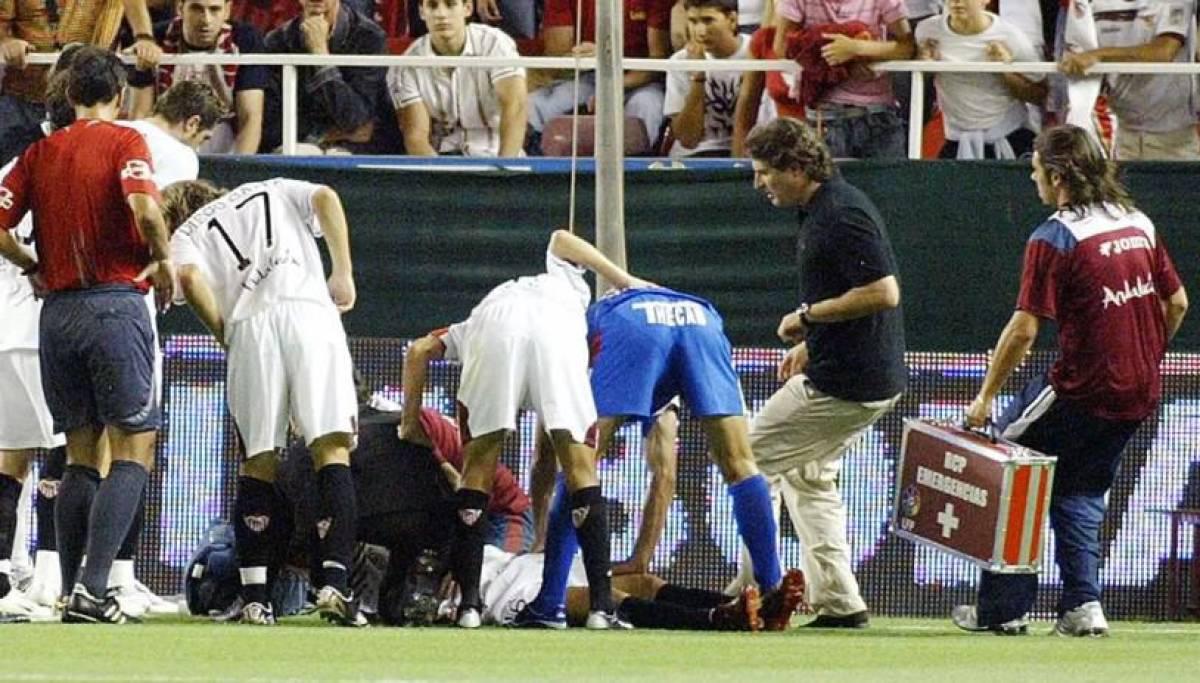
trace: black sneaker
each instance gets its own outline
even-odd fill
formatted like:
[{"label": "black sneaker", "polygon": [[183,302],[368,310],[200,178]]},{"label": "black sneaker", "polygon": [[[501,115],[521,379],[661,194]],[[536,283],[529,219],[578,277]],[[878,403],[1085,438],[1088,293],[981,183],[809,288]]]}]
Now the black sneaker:
[{"label": "black sneaker", "polygon": [[538,610],[534,602],[522,606],[513,617],[509,625],[515,628],[536,629],[547,629],[560,630],[568,628],[564,610],[556,610],[552,613],[544,613]]},{"label": "black sneaker", "polygon": [[358,602],[354,597],[345,595],[333,586],[324,586],[318,593],[316,603],[317,609],[323,619],[338,625],[353,627],[361,627],[369,625],[365,617],[360,611]]},{"label": "black sneaker", "polygon": [[140,620],[123,613],[115,597],[115,591],[111,590],[107,592],[103,599],[94,598],[82,585],[76,585],[65,605],[62,618],[62,623],[94,623],[115,624],[136,623]]},{"label": "black sneaker", "polygon": [[819,615],[813,620],[804,625],[808,628],[845,628],[858,629],[867,628],[869,624],[869,616],[868,611],[865,610],[847,615]]}]

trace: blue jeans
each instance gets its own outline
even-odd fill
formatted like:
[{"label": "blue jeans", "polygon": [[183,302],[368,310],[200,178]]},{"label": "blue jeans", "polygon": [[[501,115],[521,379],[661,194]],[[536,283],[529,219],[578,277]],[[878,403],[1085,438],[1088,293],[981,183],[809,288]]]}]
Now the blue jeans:
[{"label": "blue jeans", "polygon": [[[820,120],[826,143],[833,158],[883,159],[905,158],[907,153],[907,141],[904,123],[895,110],[890,108],[855,116],[834,116]],[[814,123],[811,117],[809,123]]]},{"label": "blue jeans", "polygon": [[[1055,396],[1045,377],[1039,377],[1028,384],[997,421],[1005,436],[1032,449],[1058,457],[1049,510],[1050,524],[1054,531],[1055,557],[1063,583],[1063,592],[1057,607],[1060,615],[1083,604],[1100,599],[1099,569],[1101,558],[1100,529],[1106,509],[1105,495],[1112,485],[1123,449],[1141,422],[1103,419],[1090,414],[1073,402]],[[984,571],[979,585],[977,618],[980,625],[993,626],[1021,617],[1032,609],[1037,596],[1038,576],[1031,574],[1001,574]]]}]

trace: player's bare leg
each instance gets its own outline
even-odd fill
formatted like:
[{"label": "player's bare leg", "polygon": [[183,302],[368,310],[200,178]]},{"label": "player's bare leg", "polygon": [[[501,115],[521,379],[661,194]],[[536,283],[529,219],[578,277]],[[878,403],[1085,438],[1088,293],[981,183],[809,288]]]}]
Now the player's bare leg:
[{"label": "player's bare leg", "polygon": [[252,455],[240,465],[234,509],[234,528],[243,606],[242,622],[260,625],[273,625],[275,621],[267,590],[267,577],[276,549],[276,544],[284,540],[282,534],[284,523],[284,504],[275,486],[279,457],[273,449]]},{"label": "player's bare leg", "polygon": [[486,513],[496,468],[504,442],[509,433],[506,429],[471,438],[464,446],[464,469],[460,487],[456,494],[457,517],[451,541],[451,567],[462,594],[457,622],[460,627],[473,628],[479,627],[483,601],[479,592],[483,558],[483,549],[486,531]]},{"label": "player's bare leg", "polygon": [[361,626],[366,624],[365,618],[359,613],[357,600],[349,588],[349,570],[353,562],[357,515],[355,491],[349,465],[352,434],[339,432],[324,435],[315,439],[311,445],[317,476],[319,500],[318,518],[316,531],[321,565],[320,589],[317,598],[317,606],[322,616],[331,622],[346,626]]}]

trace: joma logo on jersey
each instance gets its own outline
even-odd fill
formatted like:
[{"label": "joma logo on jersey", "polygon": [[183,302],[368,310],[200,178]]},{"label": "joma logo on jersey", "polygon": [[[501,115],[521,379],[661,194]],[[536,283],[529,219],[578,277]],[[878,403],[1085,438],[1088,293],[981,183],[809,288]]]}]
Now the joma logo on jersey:
[{"label": "joma logo on jersey", "polygon": [[130,179],[137,180],[150,180],[152,177],[152,171],[150,166],[146,161],[138,159],[132,159],[127,161],[120,174],[122,180]]},{"label": "joma logo on jersey", "polygon": [[1100,245],[1099,250],[1103,256],[1108,257],[1121,254],[1126,251],[1137,249],[1143,249],[1150,250],[1152,247],[1148,238],[1143,236],[1133,236],[1105,242]]},{"label": "joma logo on jersey", "polygon": [[14,204],[14,195],[12,191],[5,187],[0,186],[0,209],[9,210],[13,208]]},{"label": "joma logo on jersey", "polygon": [[1123,289],[1115,291],[1107,287],[1103,287],[1103,306],[1105,310],[1111,305],[1122,306],[1129,301],[1134,299],[1153,295],[1156,291],[1152,280],[1149,276],[1145,282],[1139,276],[1132,286],[1126,279]]},{"label": "joma logo on jersey", "polygon": [[640,302],[632,305],[635,310],[641,310],[645,313],[647,323],[654,325],[677,326],[707,326],[707,321],[704,308],[695,302]]}]

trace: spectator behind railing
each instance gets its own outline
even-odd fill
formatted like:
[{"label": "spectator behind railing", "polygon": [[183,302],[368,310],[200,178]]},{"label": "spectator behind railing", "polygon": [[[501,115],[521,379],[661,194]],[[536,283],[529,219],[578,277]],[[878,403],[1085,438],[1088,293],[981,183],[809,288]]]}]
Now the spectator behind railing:
[{"label": "spectator behind railing", "polygon": [[131,45],[123,51],[136,57],[137,69],[150,69],[157,66],[161,51],[154,39],[151,17],[146,0],[73,0],[59,3],[60,11],[56,34],[56,43],[61,46],[77,42],[111,50],[117,43],[117,37],[123,21],[128,23],[133,40]]},{"label": "spectator behind railing", "polygon": [[[227,153],[252,154],[258,152],[262,138],[265,92],[271,81],[269,69],[261,65],[160,65],[156,70],[134,71],[128,82],[133,94],[132,118],[142,118],[149,114],[158,96],[176,82],[194,80],[205,82],[212,87],[230,114],[214,129],[213,136],[199,151],[207,153]],[[179,0],[180,16],[155,26],[155,37],[164,54],[204,53],[223,54],[264,53],[263,39],[254,26],[245,23],[225,21],[231,8],[231,0]]]},{"label": "spectator behind railing", "polygon": [[[532,0],[480,0],[473,4],[474,20],[498,28],[515,39],[525,40],[535,38],[538,33],[538,6],[543,3]],[[389,0],[397,2],[406,2],[409,19],[410,35],[414,37],[421,37],[429,32],[428,24],[421,12],[422,0]]]},{"label": "spectator behind railing", "polygon": [[[441,154],[492,157],[513,157],[523,154],[526,128],[526,90],[524,69],[509,67],[482,69],[448,69],[393,66],[388,72],[388,87],[408,154],[430,156]],[[466,21],[473,9],[471,0],[422,0],[421,14],[431,31],[411,45],[404,54],[411,56],[457,56],[518,57],[514,40],[498,28]]]},{"label": "spectator behind railing", "polygon": [[[864,0],[860,2],[831,5],[824,0],[777,0],[776,33],[773,48],[776,55],[785,55],[789,32],[804,30],[816,34],[807,36],[805,40],[829,40],[821,49],[823,63],[802,66],[807,68],[850,67],[851,78],[831,90],[806,111],[808,120],[817,127],[834,157],[875,158],[903,158],[906,150],[905,126],[898,113],[889,74],[876,75],[868,69],[869,62],[911,59],[915,51],[913,38],[903,0]],[[852,22],[860,22],[869,27],[871,38],[865,39],[833,34],[833,28]]]},{"label": "spectator behind railing", "polygon": [[[664,115],[670,118],[671,132],[675,142],[669,151],[671,157],[700,157],[729,156],[734,122],[734,110],[743,74],[739,71],[709,70],[694,72],[672,71],[667,74]],[[686,47],[672,55],[671,60],[692,59],[716,60],[749,58],[750,37],[738,32],[738,0],[684,0],[691,37]]]},{"label": "spectator behind railing", "polygon": [[[743,74],[735,108],[731,155],[738,158],[746,157],[745,140],[750,130],[759,123],[765,123],[777,117],[787,117],[803,120],[805,116],[804,105],[791,93],[798,92],[798,75],[792,72],[769,71],[771,72],[748,71]],[[773,49],[775,30],[774,2],[764,4],[761,27],[752,35],[749,48],[751,59],[772,60],[777,58]]]},{"label": "spectator behind railing", "polygon": [[[669,25],[672,0],[624,0],[624,56],[628,58],[667,58],[670,53]],[[546,0],[543,25],[544,55],[556,57],[577,54],[583,57],[595,57],[595,0],[582,0],[582,33],[579,46],[575,46],[576,0]],[[595,77],[593,71],[581,75],[577,100],[572,98],[574,85],[570,72],[555,72],[555,82],[530,92],[528,114],[531,131],[527,149],[532,153],[540,153],[540,139],[545,124],[554,117],[570,113],[580,106],[588,104],[595,94]],[[625,114],[641,121],[652,144],[657,140],[662,128],[664,91],[661,74],[657,72],[624,71]]]},{"label": "spectator behind railing", "polygon": [[[370,154],[400,152],[401,144],[387,92],[385,67],[298,67],[297,109],[299,142],[306,143],[304,153],[321,153],[328,151]],[[324,55],[378,55],[386,53],[384,31],[369,18],[337,0],[302,0],[303,14],[266,35],[267,52]],[[267,113],[264,122],[264,146],[270,150],[281,144],[279,88],[273,88],[268,93]]]},{"label": "spectator behind railing", "polygon": [[0,165],[4,164],[30,144],[42,138],[41,123],[45,116],[46,67],[26,65],[26,54],[32,52],[49,52],[54,50],[54,38],[49,23],[45,0],[1,0],[0,5],[0,65],[3,75],[0,83]]},{"label": "spectator behind railing", "polygon": [[[1024,103],[1043,105],[1047,92],[1044,74],[940,73],[935,76],[938,103],[943,114],[946,143],[940,154],[941,158],[975,159],[984,158],[1012,159],[1031,153],[1035,134],[1029,127],[1029,111]],[[985,9],[989,0],[949,0],[945,14],[924,19],[915,30],[919,59],[954,62],[1002,61],[1007,63],[1040,61],[1040,57],[1026,35],[1019,28]]]},{"label": "spectator behind railing", "polygon": [[[1192,160],[1200,158],[1196,127],[1197,103],[1194,75],[1148,75],[1114,74],[1107,77],[1107,101],[1117,116],[1116,157],[1121,159],[1166,160]],[[1099,49],[1062,55],[1060,69],[1069,76],[1081,76],[1097,62],[1192,62],[1195,51],[1195,3],[1191,0],[1146,0],[1136,5],[1124,0],[1098,0],[1092,4],[1099,42]]]}]

